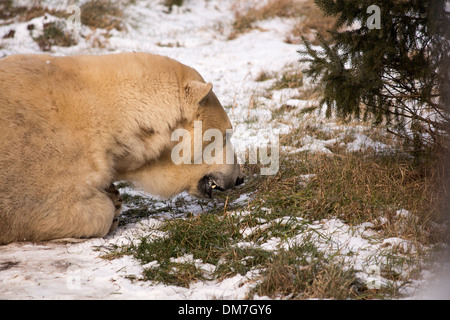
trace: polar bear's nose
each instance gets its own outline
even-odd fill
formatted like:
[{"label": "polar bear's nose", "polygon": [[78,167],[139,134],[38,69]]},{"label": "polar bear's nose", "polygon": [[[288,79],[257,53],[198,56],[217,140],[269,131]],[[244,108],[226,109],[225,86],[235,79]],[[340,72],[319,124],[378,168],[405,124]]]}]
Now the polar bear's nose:
[{"label": "polar bear's nose", "polygon": [[244,181],[244,178],[243,177],[239,177],[236,179],[235,186],[241,185]]}]

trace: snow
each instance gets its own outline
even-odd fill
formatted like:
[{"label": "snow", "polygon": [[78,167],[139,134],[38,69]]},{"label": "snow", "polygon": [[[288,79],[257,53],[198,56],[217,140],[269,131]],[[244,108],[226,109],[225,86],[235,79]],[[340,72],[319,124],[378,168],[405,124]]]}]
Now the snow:
[{"label": "snow", "polygon": [[302,143],[304,146],[295,150],[294,150],[289,153],[298,152],[302,152],[306,151],[314,153],[322,153],[329,154],[333,153],[326,147],[333,144],[337,141],[336,139],[324,140],[316,139],[308,135],[306,135],[306,136],[302,138]]},{"label": "snow", "polygon": [[375,152],[385,151],[389,149],[387,145],[380,142],[375,142],[371,139],[365,135],[360,133],[356,133],[352,136],[356,139],[355,140],[347,145],[347,149],[349,152],[362,151],[369,149],[367,148],[372,148]]},{"label": "snow", "polygon": [[[107,38],[105,30],[93,30],[83,25],[78,35],[78,44],[69,48],[53,47],[52,55],[101,54],[118,52],[143,51],[169,56],[197,69],[207,81],[214,83],[214,91],[226,109],[234,126],[233,142],[237,151],[271,142],[275,135],[287,132],[299,123],[274,125],[270,124],[272,108],[286,104],[300,109],[309,106],[308,101],[296,99],[297,89],[286,89],[275,91],[271,100],[261,96],[271,82],[258,82],[254,80],[261,71],[280,72],[288,65],[297,65],[299,45],[285,44],[285,35],[291,24],[292,20],[276,18],[258,23],[259,28],[227,41],[233,19],[231,8],[232,1],[221,0],[197,1],[185,1],[182,7],[175,7],[171,14],[164,13],[168,9],[157,0],[148,1],[136,0],[125,9],[126,31],[112,31]],[[187,288],[130,280],[130,276],[139,276],[145,268],[157,267],[156,261],[143,265],[131,256],[107,260],[100,258],[103,248],[136,242],[140,235],[164,238],[165,233],[157,229],[167,220],[174,217],[166,202],[155,202],[154,208],[163,209],[158,215],[129,224],[103,239],[94,239],[82,241],[66,240],[42,243],[15,243],[0,247],[0,299],[237,299],[243,299],[254,284],[259,271],[255,270],[223,280],[199,281]],[[393,247],[415,251],[414,245],[400,238],[380,239],[372,228],[377,222],[370,222],[352,227],[337,219],[307,222],[299,218],[285,217],[270,221],[260,220],[258,226],[240,231],[246,239],[255,233],[281,224],[300,223],[304,228],[291,239],[270,238],[259,246],[263,249],[274,251],[290,247],[311,237],[319,248],[330,256],[339,253],[347,263],[359,270],[361,279],[374,282],[378,286],[386,285],[386,280],[379,273],[379,268],[388,263],[385,253]],[[31,23],[37,27],[31,32],[34,37],[42,33],[43,23],[63,20],[47,14],[27,22],[16,22],[0,26],[0,37],[13,28],[16,32],[14,38],[3,40],[0,49],[0,57],[21,53],[40,53],[39,48],[26,27]],[[326,141],[305,134],[300,142],[301,148],[284,147],[289,153],[308,152],[331,154],[330,146],[342,141],[343,135]],[[377,151],[387,150],[387,146],[370,138],[357,130],[353,134],[353,141],[346,145],[347,151],[357,151],[371,148]],[[205,272],[211,272],[213,267],[187,254],[177,258],[177,262],[190,261],[202,267]],[[54,9],[68,7],[68,1],[41,1]],[[202,208],[196,203],[187,203],[183,212],[201,212]],[[145,193],[123,187],[122,193],[151,197]],[[250,200],[251,194],[243,194],[236,202],[244,205]],[[235,211],[228,214],[244,219],[250,211]],[[314,175],[301,176],[300,183],[305,184],[314,179]],[[397,211],[397,216],[405,218],[410,215],[406,209]],[[254,247],[253,243],[244,241],[235,245],[241,247]],[[248,106],[254,100],[261,102],[251,111]],[[180,198],[193,200],[184,193]],[[251,124],[247,119],[255,119]]]}]

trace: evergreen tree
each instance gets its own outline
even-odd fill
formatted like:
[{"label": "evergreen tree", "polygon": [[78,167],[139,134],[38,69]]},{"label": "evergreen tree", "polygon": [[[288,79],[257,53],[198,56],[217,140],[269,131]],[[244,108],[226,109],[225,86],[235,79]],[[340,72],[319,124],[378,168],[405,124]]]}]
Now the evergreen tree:
[{"label": "evergreen tree", "polygon": [[323,87],[323,98],[321,103],[326,105],[328,117],[334,111],[336,115],[343,117],[372,118],[376,124],[383,123],[391,130],[414,142],[416,150],[426,142],[433,142],[442,147],[442,137],[449,133],[450,113],[449,79],[450,29],[448,8],[445,0],[316,0],[315,3],[328,15],[335,16],[337,20],[334,30],[330,31],[332,40],[328,42],[318,36],[321,43],[321,48],[313,48],[309,42],[304,39],[305,49],[298,52],[302,55],[301,61],[310,63],[304,72]]}]

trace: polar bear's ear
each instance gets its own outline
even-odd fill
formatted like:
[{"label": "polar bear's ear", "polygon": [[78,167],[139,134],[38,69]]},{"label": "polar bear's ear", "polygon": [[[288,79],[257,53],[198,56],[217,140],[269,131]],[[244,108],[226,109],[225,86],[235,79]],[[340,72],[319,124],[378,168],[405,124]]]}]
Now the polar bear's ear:
[{"label": "polar bear's ear", "polygon": [[207,97],[207,96],[211,91],[213,87],[212,83],[206,83],[194,80],[193,80],[186,85],[185,90],[186,94],[186,98],[195,104],[200,104],[201,101]]}]

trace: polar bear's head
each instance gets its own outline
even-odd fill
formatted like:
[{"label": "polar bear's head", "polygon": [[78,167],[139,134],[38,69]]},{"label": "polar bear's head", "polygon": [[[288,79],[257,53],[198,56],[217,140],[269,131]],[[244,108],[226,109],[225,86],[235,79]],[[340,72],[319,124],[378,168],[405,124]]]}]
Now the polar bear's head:
[{"label": "polar bear's head", "polygon": [[[242,172],[230,140],[232,132],[232,125],[223,107],[212,90],[212,84],[205,82],[198,72],[191,68],[170,60],[170,67],[175,69],[171,74],[177,74],[175,84],[172,89],[178,92],[170,91],[165,95],[171,99],[177,96],[167,109],[165,119],[158,119],[159,122],[170,128],[169,133],[157,136],[152,135],[151,146],[159,144],[164,146],[157,156],[138,169],[127,173],[125,178],[134,182],[148,192],[167,198],[187,190],[190,195],[201,198],[211,198],[214,190],[223,191],[233,188],[244,181]],[[174,118],[175,113],[177,121],[168,121]],[[164,143],[159,142],[164,139]]]},{"label": "polar bear's head", "polygon": [[190,120],[181,128],[179,128],[172,133],[172,140],[178,141],[171,151],[171,161],[186,170],[189,181],[186,185],[186,190],[189,194],[199,197],[206,197],[211,198],[213,190],[225,191],[243,183],[243,175],[239,165],[230,139],[232,134],[232,125],[223,107],[212,90],[212,84],[197,80],[192,80],[185,87],[186,98],[191,116],[185,117]]}]

